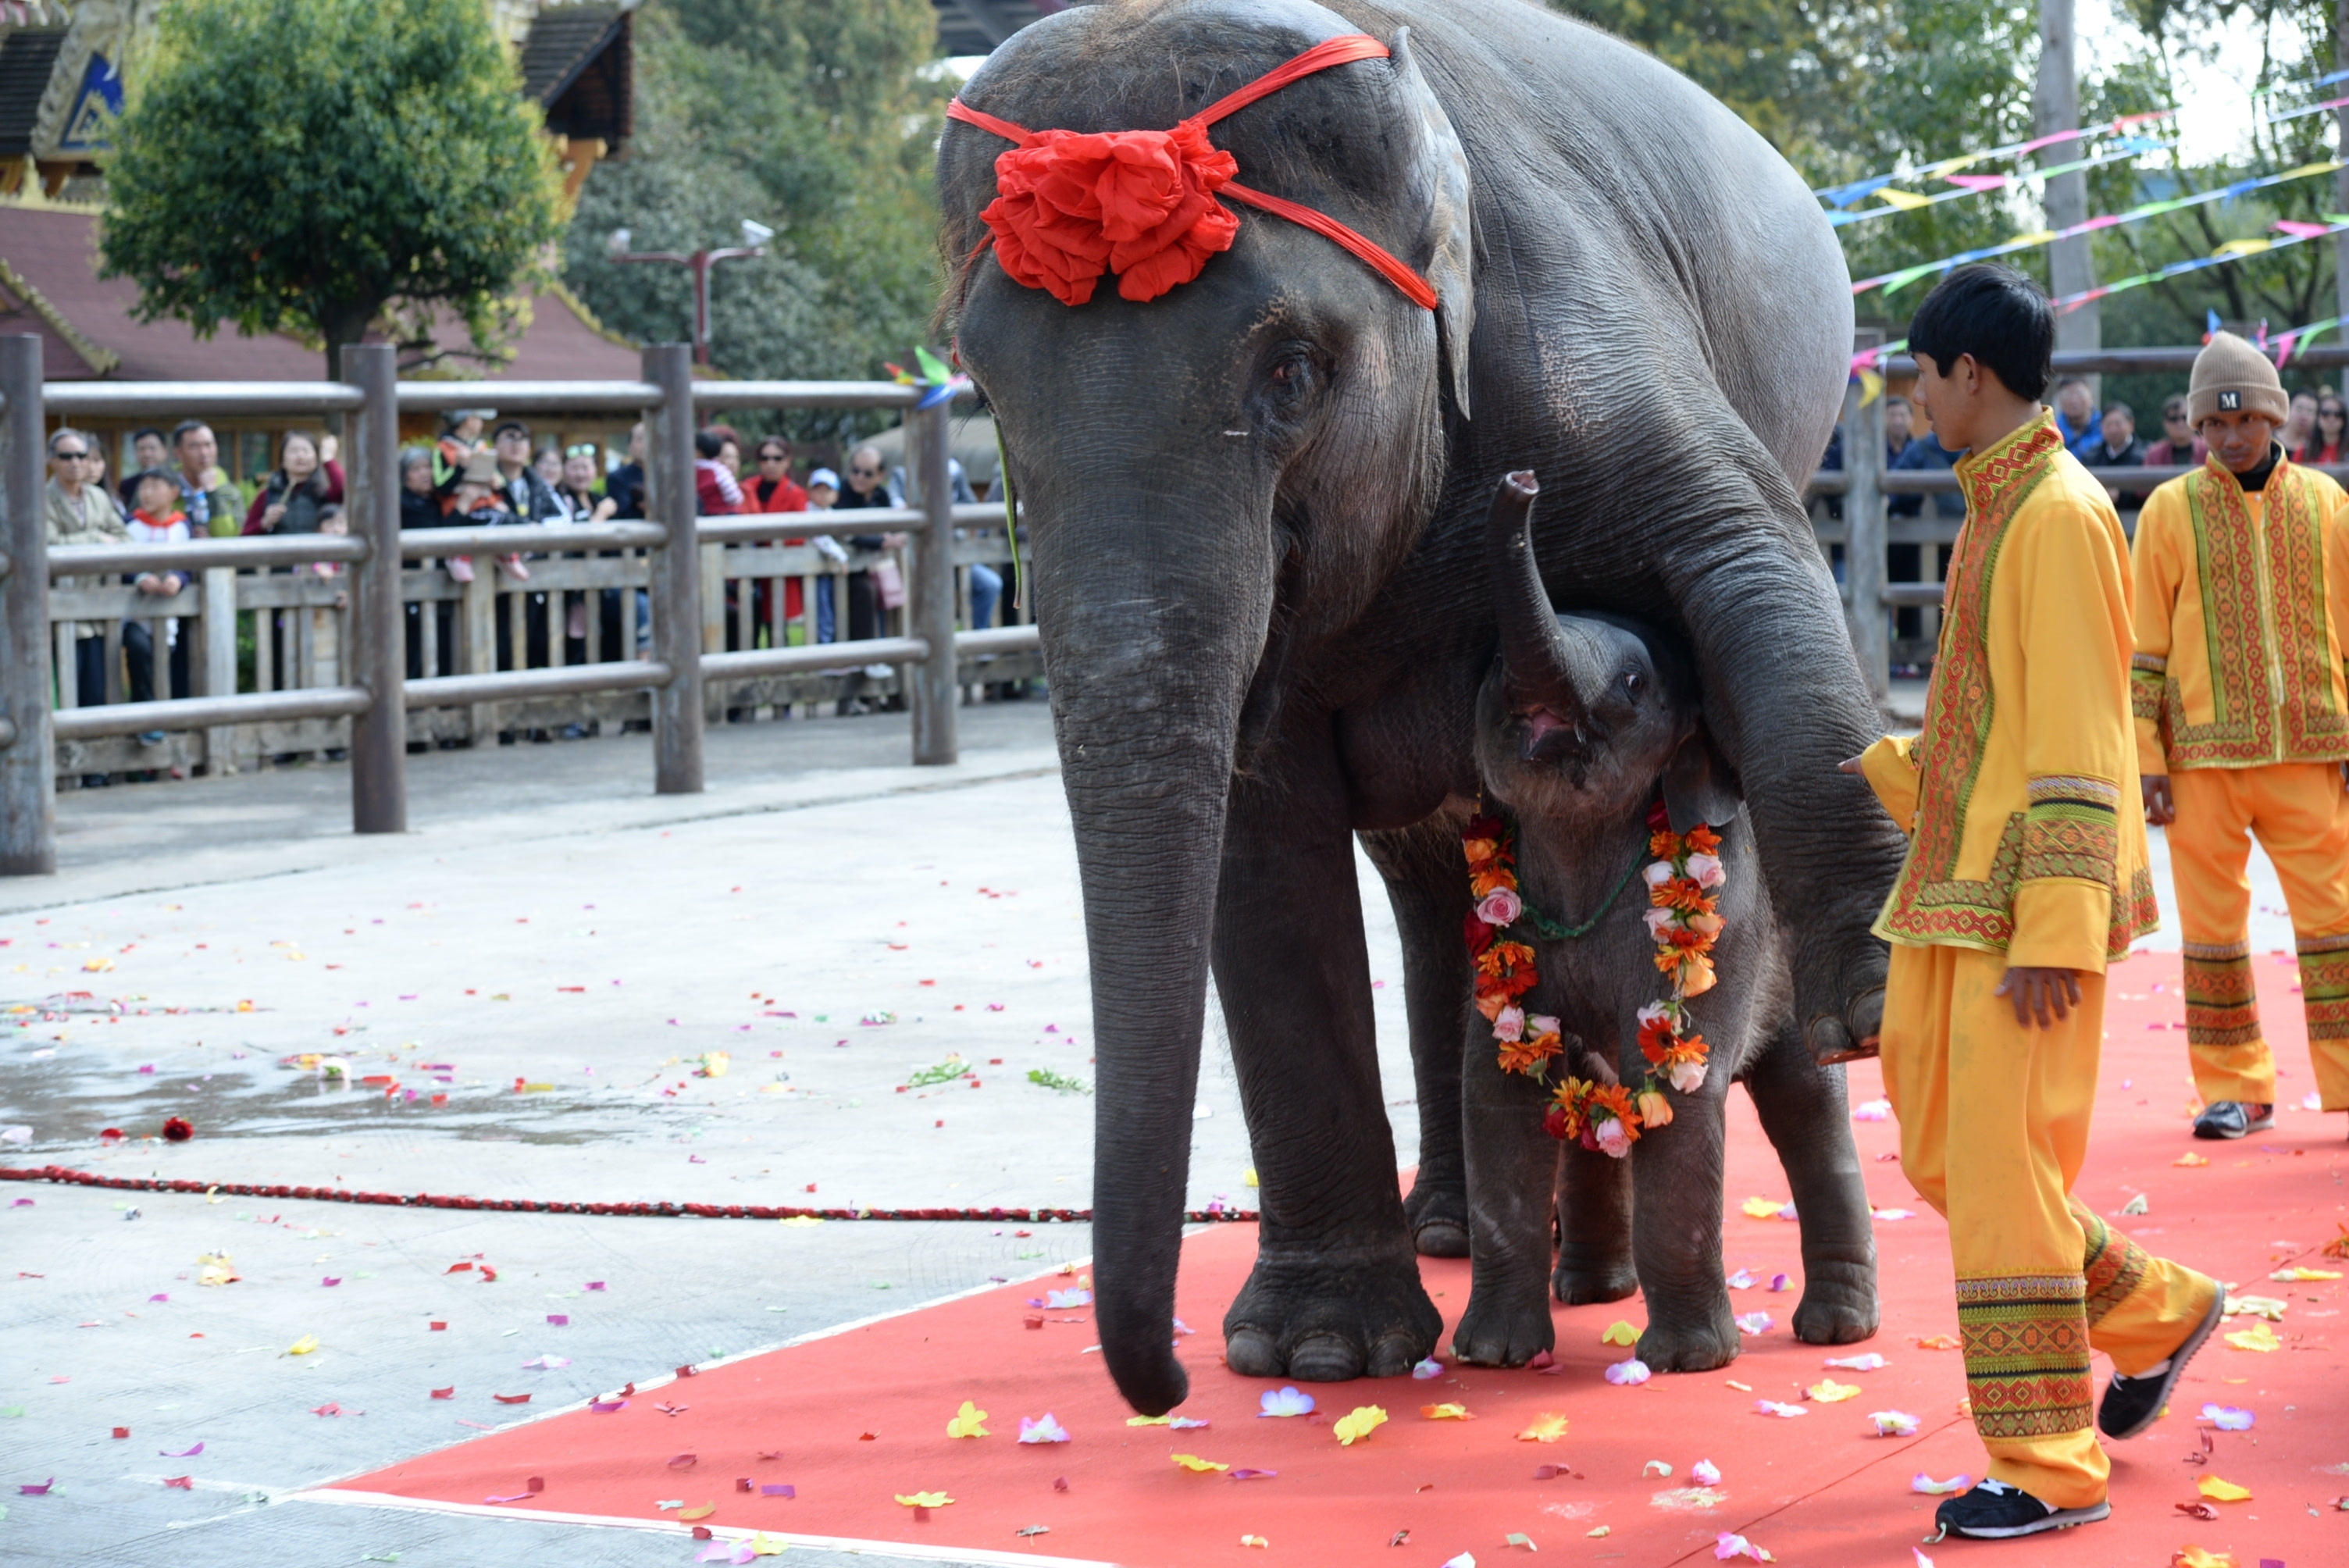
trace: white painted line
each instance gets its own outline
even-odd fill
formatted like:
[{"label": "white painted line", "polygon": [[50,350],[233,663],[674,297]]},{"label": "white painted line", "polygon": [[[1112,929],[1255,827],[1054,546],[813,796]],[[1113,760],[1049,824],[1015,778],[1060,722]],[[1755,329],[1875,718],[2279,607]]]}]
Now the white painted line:
[{"label": "white painted line", "polygon": [[[709,1526],[713,1536],[740,1541],[760,1533],[793,1546],[995,1568],[1118,1568],[1102,1560],[1077,1559],[968,1547],[804,1534],[780,1531],[759,1531],[735,1526]],[[646,1531],[691,1539],[691,1527],[679,1522],[521,1509],[489,1504],[467,1504],[325,1487],[285,1495],[278,1501],[367,1507],[478,1517],[550,1522],[574,1525]]]}]

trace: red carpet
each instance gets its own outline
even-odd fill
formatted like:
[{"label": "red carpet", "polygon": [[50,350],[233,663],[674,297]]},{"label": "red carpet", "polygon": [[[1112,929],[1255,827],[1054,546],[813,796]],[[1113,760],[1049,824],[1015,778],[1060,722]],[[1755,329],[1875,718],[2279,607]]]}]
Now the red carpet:
[{"label": "red carpet", "polygon": [[[1720,1532],[1740,1532],[1787,1565],[1909,1565],[1936,1500],[1910,1491],[1910,1477],[1980,1471],[1958,1354],[1917,1342],[1954,1332],[1945,1230],[1899,1177],[1892,1122],[1856,1125],[1873,1202],[1918,1214],[1878,1223],[1885,1326],[1875,1341],[1838,1352],[1798,1345],[1785,1327],[1800,1287],[1796,1226],[1741,1212],[1746,1197],[1785,1198],[1785,1182],[1742,1094],[1733,1097],[1726,1260],[1760,1282],[1731,1295],[1736,1310],[1776,1320],[1729,1369],[1617,1387],[1601,1372],[1629,1353],[1601,1341],[1609,1323],[1643,1321],[1640,1301],[1557,1311],[1558,1374],[1451,1368],[1442,1378],[1311,1386],[1315,1418],[1257,1418],[1262,1383],[1224,1371],[1216,1326],[1253,1258],[1252,1226],[1219,1226],[1187,1243],[1179,1300],[1195,1393],[1180,1414],[1213,1423],[1198,1431],[1133,1427],[1094,1356],[1089,1311],[1047,1310],[1040,1331],[1026,1301],[1074,1278],[1009,1286],[728,1365],[635,1396],[617,1412],[573,1411],[427,1455],[334,1489],[473,1507],[545,1485],[512,1512],[675,1522],[657,1500],[716,1505],[703,1522],[722,1538],[750,1528],[1013,1562],[1054,1559],[1179,1568],[1207,1562],[1436,1565],[1466,1552],[1488,1568],[1525,1549],[1641,1568],[1712,1556]],[[2001,1564],[2164,1565],[2186,1544],[2307,1568],[2349,1561],[2349,1404],[2342,1367],[2341,1282],[2271,1283],[2280,1267],[2344,1268],[2317,1252],[2345,1219],[2344,1119],[2286,1108],[2276,1130],[2231,1146],[2191,1143],[2176,957],[2138,957],[2116,970],[2095,1150],[2079,1191],[2107,1215],[2144,1192],[2150,1212],[2119,1222],[2151,1247],[2288,1305],[2272,1353],[2211,1344],[2192,1365],[2168,1417],[2140,1440],[2114,1446],[2113,1522],[2001,1546],[1951,1541],[1927,1550],[1944,1564],[1995,1556]],[[2262,956],[2258,977],[2291,1108],[2311,1088],[2290,962]],[[1423,1273],[1449,1326],[1466,1300],[1468,1264],[1429,1260]],[[2208,1476],[2250,1489],[2209,1522],[2175,1511]],[[2216,1433],[2206,1466],[2196,1416],[2206,1400],[2255,1411],[2251,1430]],[[1335,1418],[1373,1403],[1392,1418],[1351,1449],[1332,1435]],[[1019,1445],[1019,1422],[1050,1412],[1074,1437],[1066,1445]],[[966,1398],[990,1414],[985,1439],[950,1439],[946,1426]],[[1868,1413],[1888,1408],[1920,1418],[1915,1439],[1876,1438]],[[1178,1468],[1177,1452],[1278,1475],[1245,1480]],[[1570,1433],[1553,1446],[1515,1439],[1545,1412],[1568,1417]],[[1677,1496],[1702,1459],[1723,1472],[1712,1500]],[[1827,1371],[1824,1357],[1873,1351],[1890,1362],[1878,1372]],[[953,1497],[922,1519],[892,1499],[926,1491]],[[1847,1403],[1805,1397],[1825,1377],[1863,1389]],[[1423,1404],[1463,1403],[1473,1421],[1423,1419]],[[1855,1105],[1879,1093],[1872,1064],[1852,1074]],[[1805,1405],[1798,1418],[1754,1413],[1761,1398]],[[1785,1295],[1766,1289],[1780,1270],[1797,1276]]]}]

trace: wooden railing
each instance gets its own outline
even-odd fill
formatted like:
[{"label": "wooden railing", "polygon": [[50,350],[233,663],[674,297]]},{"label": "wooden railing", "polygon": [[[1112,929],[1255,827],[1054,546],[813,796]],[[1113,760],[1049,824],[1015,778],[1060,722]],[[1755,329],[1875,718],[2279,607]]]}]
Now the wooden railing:
[{"label": "wooden railing", "polygon": [[[704,725],[711,714],[871,687],[864,667],[888,665],[911,712],[915,763],[950,764],[958,755],[957,710],[966,681],[1032,674],[1039,645],[1033,625],[958,633],[968,565],[1009,557],[1000,507],[950,504],[948,404],[918,409],[919,389],[885,383],[695,382],[684,345],[647,348],[642,382],[398,382],[388,346],[346,348],[342,383],[42,384],[37,337],[0,335],[0,874],[54,872],[56,776],[83,765],[105,772],[127,755],[151,768],[183,754],[225,768],[246,753],[348,747],[356,830],[404,831],[407,820],[406,754],[412,738],[484,738],[560,698],[554,723],[579,714],[584,695],[650,724],[657,793],[700,791]],[[150,418],[263,412],[346,415],[347,533],[49,549],[44,511],[47,421],[83,416]],[[642,411],[648,432],[647,521],[399,531],[398,413],[491,404],[503,410]],[[697,519],[691,445],[698,411],[725,407],[903,407],[918,508]],[[842,565],[783,540],[848,531],[906,535],[903,624],[865,640],[813,643],[814,592],[879,559],[868,552]],[[147,624],[157,701],[121,701],[123,627]],[[104,626],[106,692],[78,691],[75,622]],[[170,597],[139,594],[124,576],[163,570],[188,574],[190,583]],[[171,698],[170,622],[187,641],[188,696]],[[791,579],[802,583],[802,645],[779,608]],[[495,558],[533,553],[527,583],[504,581]],[[466,585],[429,562],[471,552],[476,571]],[[114,738],[159,733],[184,750],[161,754]],[[240,670],[240,629],[249,631],[250,671]],[[583,635],[566,634],[576,606]]]}]

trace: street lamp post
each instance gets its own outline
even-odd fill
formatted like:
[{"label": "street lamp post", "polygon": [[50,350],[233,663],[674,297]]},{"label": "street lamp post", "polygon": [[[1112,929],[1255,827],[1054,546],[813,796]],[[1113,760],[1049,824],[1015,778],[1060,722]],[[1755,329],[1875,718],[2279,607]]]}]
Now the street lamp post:
[{"label": "street lamp post", "polygon": [[676,252],[634,252],[629,249],[631,232],[625,228],[613,230],[608,242],[608,259],[616,263],[660,263],[685,265],[692,274],[694,297],[693,358],[697,366],[709,366],[711,349],[710,292],[712,272],[717,263],[734,259],[763,257],[766,253],[765,242],[775,235],[772,228],[745,219],[740,225],[746,243],[740,247],[702,248],[689,253]]}]

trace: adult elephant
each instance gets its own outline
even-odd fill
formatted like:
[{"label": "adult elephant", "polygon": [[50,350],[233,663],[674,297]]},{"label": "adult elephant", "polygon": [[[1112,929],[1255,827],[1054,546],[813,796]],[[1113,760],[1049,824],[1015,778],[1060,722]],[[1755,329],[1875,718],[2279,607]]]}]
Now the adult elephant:
[{"label": "adult elephant", "polygon": [[[1165,1412],[1188,1391],[1169,1333],[1208,969],[1223,1002],[1263,1192],[1258,1261],[1226,1322],[1228,1366],[1244,1375],[1328,1379],[1400,1374],[1434,1347],[1441,1318],[1421,1286],[1413,1252],[1465,1250],[1458,1077],[1468,985],[1456,815],[1474,796],[1474,697],[1496,641],[1479,541],[1495,477],[1531,468],[1547,494],[1537,548],[1555,603],[1622,610],[1689,641],[1706,686],[1710,731],[1742,780],[1775,907],[1789,913],[1797,1014],[1820,1057],[1858,1051],[1877,1032],[1886,955],[1867,929],[1900,845],[1836,766],[1878,730],[1795,482],[1825,449],[1846,378],[1852,314],[1839,247],[1802,181],[1758,137],[1694,86],[1619,40],[1513,0],[1314,5],[1306,0],[1117,0],[1050,15],[999,47],[960,95],[980,123],[948,123],[938,166],[957,350],[992,402],[1035,551],[1034,589],[1085,901],[1098,1072],[1094,1234],[1099,1327],[1109,1370],[1136,1409]],[[1361,33],[1393,48],[1305,75],[1214,122],[1210,140],[1237,159],[1237,235],[1210,211],[1195,278],[1169,285],[1164,253],[1088,294],[1066,273],[1074,228],[988,222],[1001,155],[1033,131],[1166,129],[1323,42]],[[1370,979],[1350,839],[1360,831],[1382,868],[1403,934],[1423,1140],[1413,1202],[1400,1200],[1373,1051]],[[1392,276],[1295,217],[1318,211],[1401,263]],[[1032,213],[1033,159],[1003,170]]]}]

